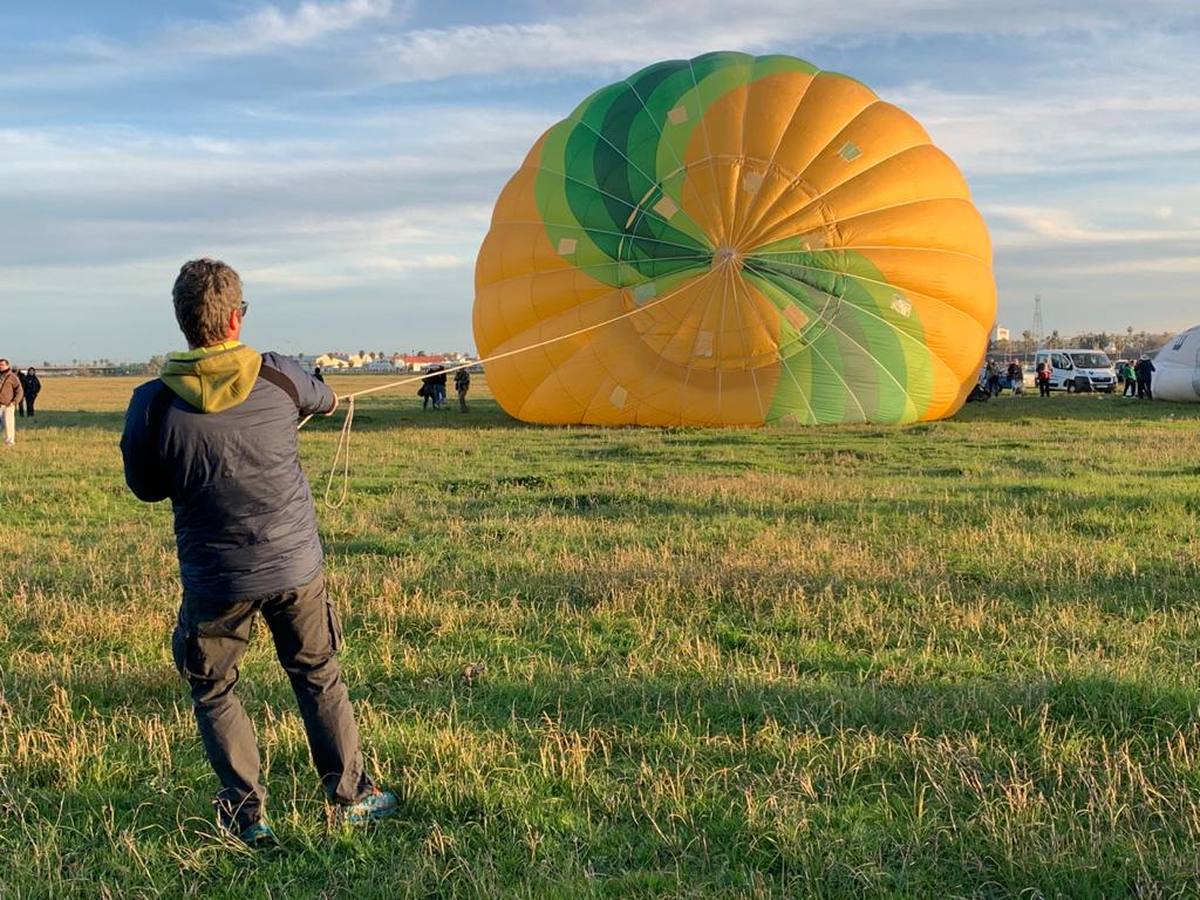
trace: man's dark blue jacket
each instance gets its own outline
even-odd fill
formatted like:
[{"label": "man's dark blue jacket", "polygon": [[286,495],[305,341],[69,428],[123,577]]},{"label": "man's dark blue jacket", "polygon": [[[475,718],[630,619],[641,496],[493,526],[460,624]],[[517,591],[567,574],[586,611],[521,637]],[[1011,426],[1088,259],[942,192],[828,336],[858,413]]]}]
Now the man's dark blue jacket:
[{"label": "man's dark blue jacket", "polygon": [[312,496],[298,457],[297,416],[329,412],[337,404],[333,392],[291,360],[274,353],[261,354],[235,341],[215,347],[171,355],[160,378],[137,387],[128,408],[121,443],[126,481],[133,493],[144,501],[172,500],[181,577],[185,591],[208,597],[235,599],[270,595],[309,583],[320,573],[323,559]]}]

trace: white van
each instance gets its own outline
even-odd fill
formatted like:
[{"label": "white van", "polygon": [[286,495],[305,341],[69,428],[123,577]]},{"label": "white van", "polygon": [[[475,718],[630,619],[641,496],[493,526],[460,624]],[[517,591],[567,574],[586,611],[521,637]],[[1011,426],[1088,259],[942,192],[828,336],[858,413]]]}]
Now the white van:
[{"label": "white van", "polygon": [[1045,363],[1051,370],[1049,385],[1051,389],[1072,392],[1077,390],[1113,393],[1117,382],[1116,375],[1112,362],[1103,351],[1092,349],[1041,349],[1036,353],[1035,364]]}]

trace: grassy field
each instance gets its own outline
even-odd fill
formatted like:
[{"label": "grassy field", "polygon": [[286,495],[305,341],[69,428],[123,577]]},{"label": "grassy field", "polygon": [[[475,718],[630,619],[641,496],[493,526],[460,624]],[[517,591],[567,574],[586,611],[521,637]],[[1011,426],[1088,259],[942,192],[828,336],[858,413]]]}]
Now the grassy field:
[{"label": "grassy field", "polygon": [[[487,896],[1196,897],[1200,875],[1200,441],[1200,408],[1096,397],[1012,398],[966,409],[955,420],[909,428],[731,431],[552,429],[517,425],[481,396],[470,415],[422,412],[409,388],[364,402],[356,422],[350,502],[320,513],[330,581],[347,627],[344,662],[373,769],[406,795],[403,816],[366,832],[329,831],[290,692],[260,629],[239,690],[258,724],[281,851],[253,856],[216,835],[209,801],[214,788],[167,645],[179,596],[168,507],[139,505],[124,489],[116,443],[132,380],[47,380],[38,422],[0,460],[0,897]],[[316,422],[302,433],[303,460],[320,495],[337,438],[337,421]]]}]

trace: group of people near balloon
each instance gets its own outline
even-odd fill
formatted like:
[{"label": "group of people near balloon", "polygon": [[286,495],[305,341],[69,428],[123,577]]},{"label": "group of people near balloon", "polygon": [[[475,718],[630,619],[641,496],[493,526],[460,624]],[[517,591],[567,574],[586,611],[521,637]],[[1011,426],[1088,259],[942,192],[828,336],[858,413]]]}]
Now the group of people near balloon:
[{"label": "group of people near balloon", "polygon": [[[1143,399],[1153,399],[1152,379],[1156,370],[1153,362],[1147,355],[1137,360],[1120,360],[1116,366],[1117,382],[1123,386],[1122,396]],[[1024,393],[1025,372],[1019,361],[1013,359],[1002,372],[999,361],[988,359],[981,380],[984,391],[991,396],[997,396],[1007,388],[1016,396]],[[1038,362],[1034,372],[1034,383],[1038,387],[1040,396],[1047,397],[1051,394],[1052,369],[1044,362]]]},{"label": "group of people near balloon", "polygon": [[[432,409],[444,409],[446,401],[447,373],[444,366],[436,365],[428,369],[428,373],[423,379],[417,395],[423,399],[422,407],[427,410],[432,402]],[[455,374],[454,383],[459,402],[460,412],[468,412],[466,398],[470,385],[470,374],[465,368],[459,368]]]},{"label": "group of people near balloon", "polygon": [[1137,360],[1119,360],[1116,368],[1118,383],[1124,384],[1122,396],[1127,397],[1136,397],[1140,399],[1154,399],[1152,386],[1153,374],[1156,370],[1154,363],[1147,355]]},{"label": "group of people near balloon", "polygon": [[989,359],[986,364],[984,374],[984,383],[986,391],[992,396],[997,396],[1005,389],[1010,389],[1014,395],[1024,394],[1024,372],[1020,363],[1015,360],[1011,361],[1001,375],[1000,365],[997,361]]}]

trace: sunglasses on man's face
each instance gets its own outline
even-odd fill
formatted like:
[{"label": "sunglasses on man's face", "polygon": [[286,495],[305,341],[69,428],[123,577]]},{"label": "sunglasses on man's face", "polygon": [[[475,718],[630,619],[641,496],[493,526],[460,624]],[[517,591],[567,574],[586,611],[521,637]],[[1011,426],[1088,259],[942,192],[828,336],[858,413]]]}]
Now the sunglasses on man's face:
[{"label": "sunglasses on man's face", "polygon": [[244,318],[248,310],[248,302],[242,302],[238,308],[239,311],[242,318]]}]

